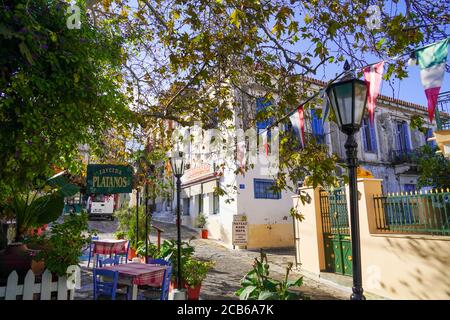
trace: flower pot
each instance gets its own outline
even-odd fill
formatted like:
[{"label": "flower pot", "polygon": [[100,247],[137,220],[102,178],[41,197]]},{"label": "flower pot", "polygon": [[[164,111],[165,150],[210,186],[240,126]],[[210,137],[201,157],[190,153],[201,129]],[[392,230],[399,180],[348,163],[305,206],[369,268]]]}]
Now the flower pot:
[{"label": "flower pot", "polygon": [[38,261],[32,260],[31,267],[31,269],[35,275],[42,275],[45,270],[45,264],[44,260]]},{"label": "flower pot", "polygon": [[201,288],[201,284],[198,285],[194,287],[190,287],[189,285],[185,285],[185,287],[187,290],[188,301],[189,300],[199,300],[200,292]]},{"label": "flower pot", "polygon": [[201,231],[201,235],[202,239],[208,239],[208,230],[206,229],[202,229]]},{"label": "flower pot", "polygon": [[25,244],[19,242],[17,243],[12,243],[4,250],[0,254],[0,278],[5,280],[14,269],[18,274],[20,280],[18,281],[21,283],[26,274],[31,267],[32,261],[32,256],[30,255],[30,251]]},{"label": "flower pot", "polygon": [[128,256],[128,260],[131,260],[137,256],[136,253],[136,249],[130,247],[129,250]]}]

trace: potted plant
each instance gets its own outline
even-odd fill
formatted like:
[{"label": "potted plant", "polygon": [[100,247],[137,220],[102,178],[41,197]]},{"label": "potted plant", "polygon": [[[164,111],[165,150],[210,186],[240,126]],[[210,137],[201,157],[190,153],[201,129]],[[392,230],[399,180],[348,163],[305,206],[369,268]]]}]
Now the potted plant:
[{"label": "potted plant", "polygon": [[[175,287],[176,276],[178,272],[178,263],[177,254],[178,256],[177,241],[175,240],[166,240],[162,243],[159,254],[156,258],[162,258],[166,260],[170,260],[172,263],[173,269],[172,271],[171,288]],[[184,242],[184,240],[181,244],[181,264],[184,265],[189,258],[193,255],[194,251],[194,247],[190,245],[190,242]]]},{"label": "potted plant", "polygon": [[199,298],[201,287],[203,281],[206,277],[209,270],[214,266],[214,262],[210,261],[203,261],[192,258],[189,258],[184,262],[182,271],[183,279],[187,290],[188,300],[198,300]]},{"label": "potted plant", "polygon": [[208,239],[208,229],[206,229],[207,220],[206,216],[202,213],[199,213],[197,217],[196,216],[195,225],[196,227],[201,229],[201,238],[204,239]]},{"label": "potted plant", "polygon": [[61,223],[54,224],[51,229],[47,234],[41,236],[42,240],[46,243],[46,248],[40,251],[35,257],[35,261],[44,261],[45,267],[49,270],[56,276],[66,276],[67,268],[72,265],[78,265],[80,257],[82,253],[83,247],[90,244],[90,239],[93,234],[94,233],[88,230],[88,216],[86,212],[82,212],[81,214],[76,214],[72,213],[66,216],[63,222]]},{"label": "potted plant", "polygon": [[[136,250],[137,250],[141,242],[144,243],[146,234],[145,229],[146,228],[145,221],[145,211],[143,207],[140,207],[138,212],[139,222],[139,232],[136,236],[136,215],[135,208],[128,208],[116,211],[114,214],[118,220],[118,230],[116,233],[116,237],[118,233],[118,235],[124,238],[127,238],[130,242],[130,247],[128,256],[128,260],[131,260],[137,256]],[[152,222],[148,221],[148,229],[151,223]],[[150,235],[150,228],[147,234]]]},{"label": "potted plant", "polygon": [[[145,260],[146,254],[146,249],[145,242],[140,241],[139,244],[138,248],[136,250],[136,255],[142,260],[140,261],[144,263],[147,261]],[[147,256],[151,258],[157,258],[158,256],[158,249],[156,245],[151,243],[148,243],[148,248],[147,246],[148,251],[147,252]]]},{"label": "potted plant", "polygon": [[[47,191],[43,189],[40,191],[36,191],[25,194],[18,194],[9,200],[4,209],[7,215],[15,218],[16,224],[16,231],[15,242],[10,244],[3,252],[0,252],[0,278],[7,277],[11,271],[16,270],[20,277],[24,276],[32,266],[33,255],[37,252],[32,250],[24,243],[31,228],[38,227],[56,220],[62,213],[64,205],[64,198],[62,193],[58,191]],[[40,249],[36,248],[31,247],[32,249]]]}]

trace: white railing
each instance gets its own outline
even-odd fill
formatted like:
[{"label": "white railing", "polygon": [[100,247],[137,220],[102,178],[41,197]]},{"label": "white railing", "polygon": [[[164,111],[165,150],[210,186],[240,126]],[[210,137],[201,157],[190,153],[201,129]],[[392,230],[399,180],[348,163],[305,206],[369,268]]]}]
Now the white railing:
[{"label": "white railing", "polygon": [[[41,280],[39,283],[36,283],[36,277],[32,270],[29,270],[26,275],[23,284],[18,284],[19,277],[16,271],[11,272],[8,277],[6,287],[0,287],[0,300],[17,300],[20,295],[22,300],[52,300],[52,293],[56,292],[56,300],[74,300],[74,290],[79,281],[79,269],[69,267],[68,270],[69,277],[64,276],[57,278],[57,281],[52,281],[52,274],[48,269],[40,276]],[[35,298],[35,294],[39,294],[39,296]]]}]

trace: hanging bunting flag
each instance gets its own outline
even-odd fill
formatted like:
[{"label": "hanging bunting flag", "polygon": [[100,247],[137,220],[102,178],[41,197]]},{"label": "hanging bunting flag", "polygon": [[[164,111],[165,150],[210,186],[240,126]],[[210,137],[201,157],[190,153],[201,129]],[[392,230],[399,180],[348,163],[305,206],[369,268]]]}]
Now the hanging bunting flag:
[{"label": "hanging bunting flag", "polygon": [[448,46],[449,38],[417,50],[415,51],[417,60],[421,70],[420,73],[422,85],[424,86],[425,92],[428,102],[428,114],[431,123],[433,119],[438,96],[444,77],[447,57],[448,53]]},{"label": "hanging bunting flag", "polygon": [[367,106],[369,115],[369,119],[372,127],[374,123],[374,112],[376,105],[376,101],[378,96],[380,92],[380,88],[384,67],[384,61],[379,62],[363,69],[364,73],[364,77],[367,88]]},{"label": "hanging bunting flag", "polygon": [[323,126],[328,117],[329,116],[330,106],[328,95],[326,93],[326,89],[324,88],[325,89],[321,89],[319,93],[319,96],[322,100],[322,124]]},{"label": "hanging bunting flag", "polygon": [[243,141],[239,141],[237,144],[237,160],[241,168],[244,168],[246,164],[246,143],[244,139]]},{"label": "hanging bunting flag", "polygon": [[269,154],[269,142],[268,142],[270,135],[270,129],[266,129],[268,130],[264,130],[261,134],[261,139],[262,143],[261,144],[262,148],[264,148],[266,156],[270,155]]},{"label": "hanging bunting flag", "polygon": [[304,114],[303,107],[304,106],[300,105],[297,110],[297,111],[292,114],[289,118],[292,124],[294,130],[301,143],[302,148],[303,147],[305,146],[304,129]]}]

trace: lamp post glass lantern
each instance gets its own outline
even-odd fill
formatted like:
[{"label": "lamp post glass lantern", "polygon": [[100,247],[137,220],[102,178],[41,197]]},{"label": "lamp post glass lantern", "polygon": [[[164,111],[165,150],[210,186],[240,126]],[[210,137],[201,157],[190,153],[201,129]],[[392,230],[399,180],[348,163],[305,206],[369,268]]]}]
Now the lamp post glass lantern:
[{"label": "lamp post glass lantern", "polygon": [[185,160],[184,162],[183,152],[179,151],[175,151],[170,158],[170,162],[171,168],[173,173],[176,178],[177,205],[176,209],[177,219],[176,223],[177,229],[177,260],[178,264],[177,273],[177,289],[180,290],[182,289],[181,282],[182,277],[181,272],[181,230],[180,207],[181,185],[181,177],[183,176],[185,167]]},{"label": "lamp post glass lantern", "polygon": [[341,81],[332,84],[327,88],[326,92],[331,105],[338,125],[340,130],[347,135],[347,140],[345,144],[349,177],[350,205],[351,238],[352,248],[353,284],[351,300],[365,300],[363,293],[362,282],[361,263],[358,206],[357,173],[358,162],[357,153],[357,143],[355,139],[355,133],[359,131],[366,107],[367,99],[367,89],[366,85],[363,81],[356,79],[352,73],[348,72],[349,67],[347,62],[345,68],[347,73]]}]

